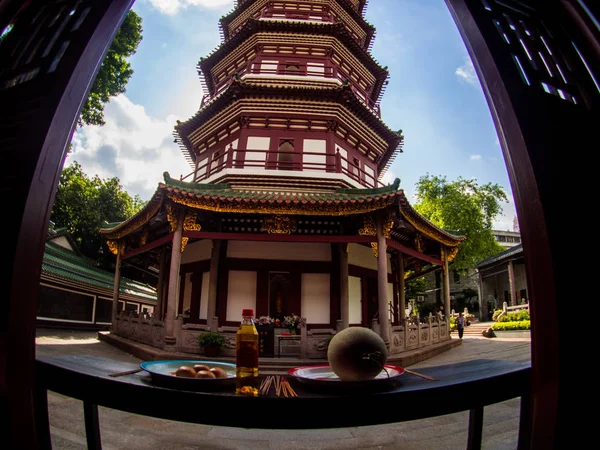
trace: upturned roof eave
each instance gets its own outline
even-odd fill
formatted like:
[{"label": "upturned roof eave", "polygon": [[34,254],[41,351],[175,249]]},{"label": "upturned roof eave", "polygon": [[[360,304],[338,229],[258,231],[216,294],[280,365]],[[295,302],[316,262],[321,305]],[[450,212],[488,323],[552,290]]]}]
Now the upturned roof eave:
[{"label": "upturned roof eave", "polygon": [[463,236],[457,236],[448,232],[437,226],[420,214],[412,207],[403,192],[399,199],[399,210],[402,215],[415,229],[429,237],[450,247],[456,247],[467,238]]},{"label": "upturned roof eave", "polygon": [[348,85],[339,87],[327,88],[297,87],[287,86],[283,87],[248,84],[236,79],[229,88],[189,119],[183,122],[178,122],[175,128],[175,136],[183,145],[189,154],[191,145],[187,136],[201,125],[204,117],[212,117],[217,110],[222,109],[229,105],[231,101],[238,100],[241,95],[251,96],[259,93],[266,96],[270,95],[277,96],[284,92],[288,97],[292,94],[305,96],[312,94],[318,95],[321,100],[328,95],[330,99],[336,101],[341,104],[342,100],[351,106],[355,115],[373,128],[388,142],[388,151],[382,155],[377,163],[378,169],[388,164],[388,161],[400,151],[403,140],[403,136],[391,129],[352,93]]},{"label": "upturned roof eave", "polygon": [[[355,55],[376,78],[379,92],[389,74],[387,70],[376,62],[370,53],[352,38],[341,23],[324,23],[300,21],[286,21],[249,19],[244,28],[237,33],[233,38],[222,43],[206,57],[201,59],[197,65],[199,73],[203,73],[207,89],[212,94],[215,87],[210,73],[213,66],[222,59],[224,52],[230,52],[254,34],[263,31],[303,31],[318,32],[336,37]],[[281,30],[281,25],[285,25],[285,29]]]},{"label": "upturned roof eave", "polygon": [[[356,20],[357,24],[367,32],[367,46],[372,38],[375,31],[375,27],[372,24],[368,23],[364,17],[364,2],[360,7],[360,11],[356,11],[348,1],[349,0],[334,0]],[[226,40],[230,38],[228,27],[228,25],[246,9],[258,0],[251,0],[246,2],[242,7],[236,7],[228,13],[220,18],[219,22],[223,35],[223,39]]]}]

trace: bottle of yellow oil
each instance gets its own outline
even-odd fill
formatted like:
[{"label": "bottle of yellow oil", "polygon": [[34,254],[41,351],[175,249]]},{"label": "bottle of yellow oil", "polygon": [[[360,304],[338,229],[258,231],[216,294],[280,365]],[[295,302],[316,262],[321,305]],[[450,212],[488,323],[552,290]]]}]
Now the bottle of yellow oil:
[{"label": "bottle of yellow oil", "polygon": [[236,393],[244,395],[258,396],[259,382],[258,375],[259,336],[257,330],[253,321],[254,313],[253,309],[243,309],[242,314],[242,321],[236,335]]}]

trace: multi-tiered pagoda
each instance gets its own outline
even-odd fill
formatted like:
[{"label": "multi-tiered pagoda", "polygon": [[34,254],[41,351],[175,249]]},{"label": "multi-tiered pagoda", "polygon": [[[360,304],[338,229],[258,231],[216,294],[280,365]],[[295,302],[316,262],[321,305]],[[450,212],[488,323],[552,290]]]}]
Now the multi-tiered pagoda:
[{"label": "multi-tiered pagoda", "polygon": [[[381,119],[379,102],[389,74],[369,53],[376,30],[364,19],[365,0],[303,0],[299,1],[239,0],[234,10],[220,20],[223,43],[197,65],[205,93],[199,111],[187,121],[176,123],[175,136],[193,170],[176,181],[167,174],[146,207],[129,220],[101,230],[120,260],[134,257],[155,265],[159,272],[157,309],[148,332],[141,331],[143,323],[115,313],[114,333],[148,341],[157,347],[196,351],[196,335],[211,328],[227,335],[231,353],[235,345],[233,333],[241,319],[242,308],[254,308],[256,315],[282,319],[294,313],[302,317],[302,353],[309,356],[323,350],[324,336],[351,325],[373,327],[390,347],[392,354],[427,341],[425,334],[411,329],[405,321],[404,285],[407,274],[418,275],[442,265],[445,269],[445,311],[450,311],[447,264],[454,256],[462,239],[435,227],[412,209],[397,181],[385,186],[380,181],[395,156],[402,151],[403,135],[388,128]],[[438,321],[439,330],[429,329],[429,341],[448,339],[448,323]]]}]

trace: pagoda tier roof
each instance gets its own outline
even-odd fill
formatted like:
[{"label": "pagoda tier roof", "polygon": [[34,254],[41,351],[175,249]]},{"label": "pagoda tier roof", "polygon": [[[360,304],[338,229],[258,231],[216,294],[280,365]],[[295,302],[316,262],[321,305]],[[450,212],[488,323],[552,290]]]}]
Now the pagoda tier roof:
[{"label": "pagoda tier roof", "polygon": [[383,174],[400,149],[404,139],[401,133],[393,131],[365,105],[361,102],[353,92],[350,85],[346,84],[329,88],[302,86],[284,86],[262,85],[254,83],[247,83],[239,79],[234,79],[230,87],[200,110],[191,118],[184,122],[178,122],[175,128],[175,132],[193,159],[194,155],[192,146],[187,137],[191,133],[197,129],[207,120],[213,117],[216,112],[223,109],[231,103],[244,97],[249,98],[283,98],[289,99],[298,98],[304,99],[311,98],[321,101],[328,100],[341,104],[347,108],[358,118],[377,132],[389,145],[388,149],[384,154],[380,155],[377,161],[378,173]]},{"label": "pagoda tier roof", "polygon": [[[430,238],[450,246],[457,246],[464,238],[455,236],[437,227],[414,211],[408,203],[403,190],[399,189],[400,180],[396,179],[393,184],[378,188],[340,188],[328,193],[311,193],[277,191],[241,190],[234,190],[227,184],[214,184],[186,182],[172,179],[165,171],[164,183],[160,183],[150,203],[159,204],[166,200],[193,209],[225,213],[275,214],[337,217],[368,213],[398,204],[401,214],[418,230]],[[119,239],[139,229],[150,219],[148,206],[129,219],[119,224],[113,224],[101,229],[100,233],[109,239]]]},{"label": "pagoda tier roof", "polygon": [[[234,8],[237,9],[243,9],[248,5],[255,1],[256,0],[234,0]],[[368,2],[368,0],[357,0],[358,5],[359,13],[364,13],[364,10]],[[352,3],[354,3],[350,0],[340,0],[348,4],[350,8],[353,8]]]},{"label": "pagoda tier roof", "polygon": [[[375,27],[364,19],[363,14],[355,9],[348,0],[334,0],[348,13],[349,13],[356,22],[360,26],[366,31],[365,48],[369,48],[375,32]],[[243,3],[243,7],[237,7],[221,18],[219,23],[223,34],[223,38],[226,42],[230,38],[228,26],[237,17],[250,6],[260,0],[248,0]]]},{"label": "pagoda tier roof", "polygon": [[382,67],[372,56],[368,50],[359,45],[347,31],[342,23],[325,23],[302,21],[265,20],[249,19],[245,26],[231,39],[224,42],[206,57],[201,58],[197,66],[199,73],[203,73],[208,91],[212,94],[214,90],[214,83],[210,73],[212,66],[222,60],[226,54],[232,51],[252,35],[260,32],[283,33],[301,33],[315,35],[333,36],[340,40],[353,55],[358,58],[375,77],[376,81],[371,97],[373,99],[377,99],[389,74],[386,68]]},{"label": "pagoda tier roof", "polygon": [[[55,243],[47,241],[42,264],[42,279],[59,284],[68,284],[112,296],[114,281],[114,274],[96,267],[93,261]],[[121,298],[135,299],[153,305],[156,301],[156,293],[155,289],[145,284],[121,276],[120,283],[120,292]]]}]

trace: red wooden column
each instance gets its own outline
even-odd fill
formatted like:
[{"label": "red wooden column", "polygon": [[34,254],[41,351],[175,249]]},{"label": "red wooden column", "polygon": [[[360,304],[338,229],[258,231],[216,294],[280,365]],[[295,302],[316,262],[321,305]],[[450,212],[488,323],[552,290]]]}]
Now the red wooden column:
[{"label": "red wooden column", "polygon": [[111,330],[114,330],[116,325],[116,318],[118,311],[118,306],[120,287],[121,263],[121,243],[117,240],[117,257],[115,267],[114,279],[113,292],[113,299],[111,321]]},{"label": "red wooden column", "polygon": [[388,309],[388,290],[387,286],[388,282],[387,257],[387,248],[386,239],[383,230],[383,218],[381,214],[377,214],[376,220],[376,224],[378,251],[377,263],[378,301],[378,308],[379,312],[378,316],[380,325],[380,335],[389,348],[390,343],[390,327]]},{"label": "red wooden column", "polygon": [[400,251],[398,251],[398,286],[399,308],[398,316],[399,324],[403,326],[405,318],[406,301],[406,295],[405,288],[406,290],[405,279],[405,271],[404,254]]},{"label": "red wooden column", "polygon": [[348,328],[349,324],[349,289],[348,284],[349,280],[348,265],[348,243],[341,243],[337,246],[339,247],[340,283],[340,316],[342,329]]},{"label": "red wooden column", "polygon": [[218,323],[213,320],[217,315],[217,298],[218,288],[219,268],[219,264],[221,249],[221,240],[213,239],[212,242],[212,250],[210,266],[207,314],[207,322],[211,327],[212,332],[217,330]]},{"label": "red wooden column", "polygon": [[173,236],[169,276],[168,292],[165,325],[165,343],[168,345],[176,345],[176,338],[174,334],[175,320],[177,311],[179,292],[179,277],[181,257],[181,249],[183,229],[183,210],[177,212],[177,223]]}]

